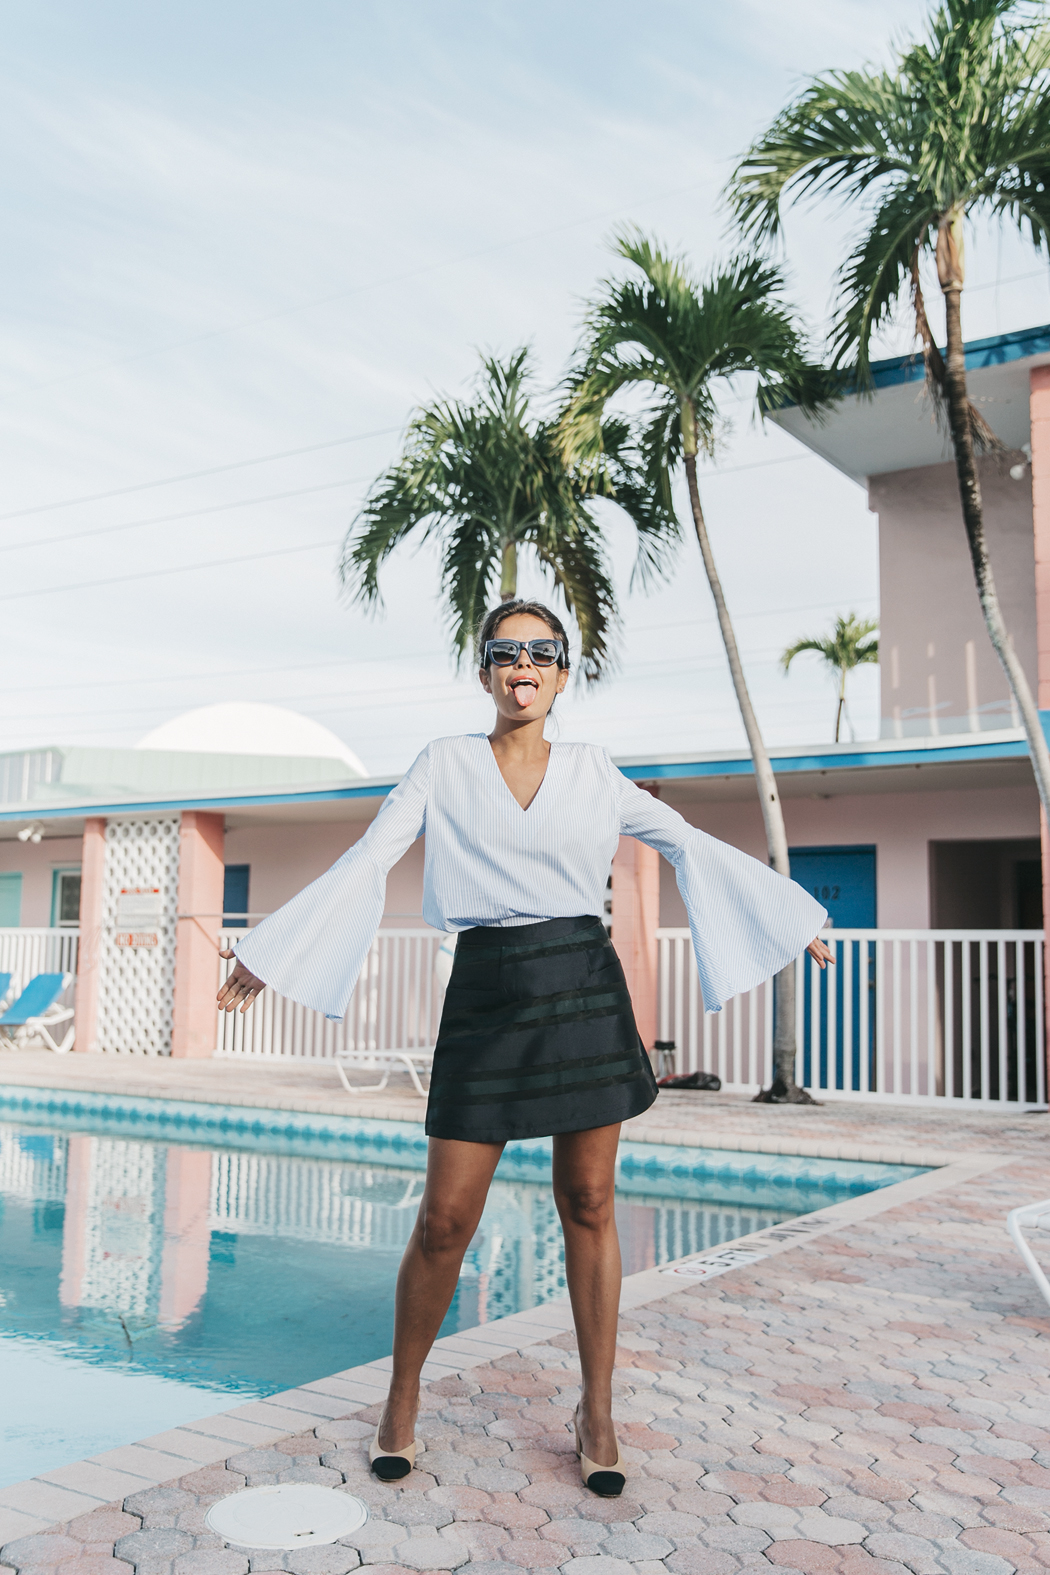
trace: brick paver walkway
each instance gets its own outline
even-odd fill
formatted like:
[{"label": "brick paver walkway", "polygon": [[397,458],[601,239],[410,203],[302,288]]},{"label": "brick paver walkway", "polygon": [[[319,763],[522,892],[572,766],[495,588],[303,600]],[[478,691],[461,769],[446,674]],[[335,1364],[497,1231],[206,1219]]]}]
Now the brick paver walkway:
[{"label": "brick paver walkway", "polygon": [[[379,1413],[369,1407],[258,1449],[232,1449],[226,1460],[3,1547],[0,1559],[20,1575],[231,1575],[282,1569],[297,1575],[341,1575],[363,1563],[379,1575],[470,1567],[470,1575],[558,1569],[565,1575],[763,1575],[789,1570],[864,1575],[1007,1575],[1050,1568],[1050,1316],[1003,1229],[1007,1209],[1050,1194],[1045,1115],[957,1124],[914,1111],[878,1115],[879,1135],[932,1146],[999,1152],[1010,1163],[945,1190],[930,1192],[703,1283],[661,1277],[657,1297],[623,1315],[615,1410],[630,1476],[621,1500],[600,1500],[583,1490],[568,1430],[579,1387],[571,1332],[428,1384],[417,1433],[427,1449],[405,1484],[386,1488],[368,1474],[365,1445]],[[250,1556],[204,1530],[207,1505],[242,1485],[304,1479],[343,1486],[367,1501],[371,1516],[362,1531],[333,1546]],[[823,1131],[846,1138],[871,1121],[872,1111],[846,1107],[794,1113],[755,1108],[763,1130],[784,1133],[816,1114]]]}]

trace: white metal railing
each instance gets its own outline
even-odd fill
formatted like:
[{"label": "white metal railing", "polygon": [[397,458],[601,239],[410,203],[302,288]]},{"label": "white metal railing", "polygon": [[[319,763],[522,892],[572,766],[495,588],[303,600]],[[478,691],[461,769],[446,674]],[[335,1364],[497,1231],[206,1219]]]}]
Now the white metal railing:
[{"label": "white metal railing", "polygon": [[[443,993],[434,973],[436,953],[445,935],[432,929],[381,929],[375,938],[343,1022],[335,1021],[267,990],[247,1013],[226,1013],[219,1015],[216,1054],[328,1060],[340,1053],[425,1048],[435,1043]],[[244,929],[221,933],[221,948],[230,949],[245,933]],[[233,965],[220,958],[220,982],[224,981]]]},{"label": "white metal railing", "polygon": [[[20,990],[36,975],[43,972],[76,974],[79,930],[75,928],[42,927],[26,928],[0,928],[0,971],[12,973],[12,990]],[[62,1005],[73,1005],[75,983],[61,997]]]},{"label": "white metal railing", "polygon": [[[823,937],[836,953],[836,965],[823,972],[805,955],[798,960],[796,998],[797,1080],[822,1098],[933,1101],[965,1100],[1012,1110],[1047,1108],[1043,983],[1043,931],[873,930],[843,928],[826,930]],[[659,955],[658,1038],[676,1043],[676,1071],[706,1070],[717,1074],[726,1088],[750,1093],[769,1083],[772,1075],[773,993],[770,981],[727,1003],[721,1013],[705,1015],[687,928],[657,931]]]}]

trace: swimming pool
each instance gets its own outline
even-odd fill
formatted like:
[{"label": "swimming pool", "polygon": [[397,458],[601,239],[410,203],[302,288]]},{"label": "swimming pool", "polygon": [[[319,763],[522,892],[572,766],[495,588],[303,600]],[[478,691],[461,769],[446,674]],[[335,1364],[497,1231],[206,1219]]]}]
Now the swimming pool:
[{"label": "swimming pool", "polygon": [[[333,1132],[281,1112],[238,1112],[220,1133],[213,1106],[186,1113],[151,1101],[75,1102],[8,1100],[0,1135],[0,1486],[254,1397],[270,1394],[390,1352],[394,1276],[422,1191],[426,1139],[416,1124],[336,1120]],[[617,1211],[627,1275],[905,1177],[915,1170],[624,1144],[618,1170]],[[449,1333],[561,1296],[565,1289],[560,1230],[549,1187],[549,1141],[507,1148],[442,1332]]]}]

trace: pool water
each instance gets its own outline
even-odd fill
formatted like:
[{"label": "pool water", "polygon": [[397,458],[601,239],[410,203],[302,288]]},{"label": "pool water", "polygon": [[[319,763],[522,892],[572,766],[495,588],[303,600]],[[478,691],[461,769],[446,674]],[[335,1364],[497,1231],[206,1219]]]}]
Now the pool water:
[{"label": "pool water", "polygon": [[[184,1128],[161,1137],[128,1134],[127,1121],[75,1116],[48,1120],[37,1114],[0,1126],[0,1456],[0,1486],[196,1418],[390,1353],[394,1280],[422,1191],[425,1139],[409,1126],[394,1144],[395,1123],[360,1123],[348,1155],[331,1157],[331,1141],[294,1134],[233,1134],[222,1147]],[[902,1167],[844,1165],[627,1144],[621,1149],[616,1206],[626,1274],[678,1258],[914,1173]],[[451,1333],[561,1296],[565,1289],[561,1235],[549,1185],[549,1143],[507,1150],[441,1332]]]}]

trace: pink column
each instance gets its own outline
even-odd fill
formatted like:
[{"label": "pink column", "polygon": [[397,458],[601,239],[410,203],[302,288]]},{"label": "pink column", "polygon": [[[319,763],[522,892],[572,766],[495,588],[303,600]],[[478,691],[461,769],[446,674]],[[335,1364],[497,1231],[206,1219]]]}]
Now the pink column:
[{"label": "pink column", "polygon": [[184,1149],[173,1145],[168,1149],[165,1171],[164,1243],[161,1264],[161,1278],[158,1321],[167,1328],[180,1328],[197,1308],[207,1289],[210,1255],[210,1214],[212,1154],[205,1150]]},{"label": "pink column", "polygon": [[61,1270],[59,1286],[59,1301],[65,1307],[80,1306],[87,1256],[87,1218],[93,1138],[83,1135],[69,1135],[67,1151]]},{"label": "pink column", "polygon": [[[1050,710],[1050,365],[1032,368],[1030,375],[1030,438],[1032,454],[1032,486],[1038,676],[1037,702],[1041,712]],[[1045,815],[1041,814],[1042,873],[1045,955],[1050,960],[1050,838]],[[1050,968],[1045,979],[1047,1019],[1050,1020]],[[1048,1075],[1050,1080],[1050,1033],[1047,1037]]]},{"label": "pink column", "polygon": [[651,1050],[657,1035],[657,994],[658,948],[656,933],[659,923],[660,887],[659,853],[633,838],[621,837],[612,867],[612,940],[624,970],[640,1035],[646,1048]]},{"label": "pink column", "polygon": [[75,1051],[88,1052],[97,1049],[97,1019],[99,988],[99,970],[102,940],[106,820],[99,818],[88,818],[83,831],[78,954],[75,1005]]},{"label": "pink column", "polygon": [[184,810],[181,818],[179,868],[178,914],[176,939],[172,1051],[173,1057],[210,1057],[215,1049],[217,1016],[215,996],[218,985],[218,946],[224,886],[224,815]]}]

